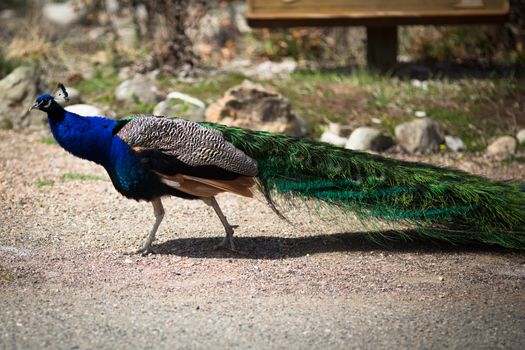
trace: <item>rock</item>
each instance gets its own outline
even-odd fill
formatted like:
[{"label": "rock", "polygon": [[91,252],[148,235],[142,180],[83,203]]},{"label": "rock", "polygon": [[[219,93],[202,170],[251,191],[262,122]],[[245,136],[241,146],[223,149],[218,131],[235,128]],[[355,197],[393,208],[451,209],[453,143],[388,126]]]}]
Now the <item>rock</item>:
[{"label": "rock", "polygon": [[487,153],[491,155],[504,156],[514,154],[517,147],[517,142],[515,138],[510,136],[502,136],[497,139],[493,142],[487,147]]},{"label": "rock", "polygon": [[[32,67],[24,66],[19,66],[2,80],[0,80],[0,95],[4,99],[0,107],[0,128],[7,129],[13,128],[18,129],[30,126],[30,119],[40,119],[42,122],[46,120],[44,113],[31,113],[32,118],[27,118],[30,114],[29,107],[33,104],[37,94],[37,80],[35,79],[36,73]],[[36,125],[44,123],[36,123]]]},{"label": "rock", "polygon": [[125,66],[120,69],[117,75],[117,78],[123,80],[127,80],[132,78],[133,73],[133,69],[129,66]]},{"label": "rock", "polygon": [[347,143],[348,139],[332,132],[330,130],[326,130],[320,137],[320,141],[323,142],[329,143],[338,146],[343,146]]},{"label": "rock", "polygon": [[155,106],[153,113],[154,115],[175,117],[200,122],[205,120],[204,116],[206,108],[205,104],[201,100],[179,92],[173,92],[167,95],[166,100],[162,101]]},{"label": "rock", "polygon": [[291,111],[291,104],[288,99],[276,92],[266,88],[258,84],[245,80],[243,83],[228,90],[222,98],[209,106],[205,113],[207,121],[223,123],[232,126],[236,126],[268,131],[286,133],[295,136],[304,136],[307,132],[307,123],[295,115]]},{"label": "rock", "polygon": [[342,136],[342,130],[343,128],[341,124],[333,122],[329,122],[328,124],[328,128],[327,130],[337,135]]},{"label": "rock", "polygon": [[250,60],[244,59],[235,59],[230,62],[223,65],[222,70],[229,72],[239,72],[248,77],[259,79],[269,80],[275,78],[287,78],[297,69],[297,62],[294,60],[289,58],[284,60],[281,62],[273,62],[268,60],[259,64],[254,65]]},{"label": "rock", "polygon": [[65,1],[67,2],[55,3],[49,3],[45,4],[42,10],[44,18],[53,23],[59,25],[65,26],[76,22],[80,19],[83,14],[84,9],[79,8],[74,1]]},{"label": "rock", "polygon": [[447,147],[451,150],[455,152],[465,151],[467,149],[466,146],[462,140],[458,137],[447,135],[445,137],[445,143]]},{"label": "rock", "polygon": [[438,123],[430,118],[423,118],[398,125],[395,129],[395,135],[401,147],[406,151],[410,153],[422,153],[435,152],[439,150],[440,146],[443,142],[444,138],[442,134]]},{"label": "rock", "polygon": [[382,151],[388,148],[393,145],[393,141],[391,137],[383,135],[380,131],[374,128],[368,127],[359,127],[353,131],[349,138],[347,143],[345,144],[345,148],[354,150],[371,151]]},{"label": "rock", "polygon": [[519,144],[525,143],[525,129],[523,129],[519,131],[518,132],[516,136],[517,139]]},{"label": "rock", "polygon": [[102,110],[97,107],[91,105],[85,104],[75,104],[65,107],[65,109],[73,113],[75,113],[82,116],[102,116],[103,114]]},{"label": "rock", "polygon": [[424,90],[428,90],[428,81],[422,81],[417,79],[413,79],[412,81],[411,79],[411,85],[416,88],[419,88]]},{"label": "rock", "polygon": [[16,17],[16,11],[12,9],[4,9],[0,11],[0,19],[4,20],[8,20]]},{"label": "rock", "polygon": [[422,111],[418,110],[420,111],[415,111],[414,113],[415,117],[419,118],[423,118],[427,117],[427,115],[425,111]]},{"label": "rock", "polygon": [[266,61],[259,64],[252,68],[248,68],[243,70],[241,72],[250,77],[269,80],[275,78],[286,78],[296,70],[297,66],[297,62],[292,59],[285,59],[281,62]]},{"label": "rock", "polygon": [[22,102],[30,95],[31,100],[35,98],[36,90],[36,84],[34,80],[35,71],[32,67],[24,66],[19,66],[3,79],[0,82],[0,92],[2,96],[4,104],[13,105]]},{"label": "rock", "polygon": [[126,102],[134,102],[139,101],[145,103],[150,103],[158,101],[159,94],[158,90],[152,81],[142,75],[138,74],[131,79],[126,80],[117,87],[115,91],[115,95],[118,100]]},{"label": "rock", "polygon": [[103,27],[94,27],[87,32],[87,38],[91,41],[93,41],[102,40],[107,33],[107,28]]}]

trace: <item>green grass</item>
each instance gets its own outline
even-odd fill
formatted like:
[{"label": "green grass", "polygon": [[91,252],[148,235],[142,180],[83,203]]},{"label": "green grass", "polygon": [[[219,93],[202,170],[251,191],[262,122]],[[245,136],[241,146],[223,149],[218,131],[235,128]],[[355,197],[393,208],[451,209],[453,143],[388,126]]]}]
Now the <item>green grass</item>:
[{"label": "green grass", "polygon": [[88,100],[95,104],[111,105],[116,103],[116,100],[114,96],[114,91],[120,82],[114,69],[106,69],[98,68],[91,79],[82,80],[73,86],[78,89],[82,96],[86,96]]},{"label": "green grass", "polygon": [[502,162],[502,163],[506,164],[519,163],[525,164],[525,158],[524,156],[520,156],[512,155],[508,157],[503,159]]},{"label": "green grass", "polygon": [[135,114],[150,114],[152,113],[154,108],[157,103],[156,102],[150,103],[146,103],[141,101],[135,96],[133,96],[133,104],[126,106],[119,110],[118,116],[123,117]]},{"label": "green grass", "polygon": [[61,180],[66,181],[97,181],[104,180],[104,178],[100,177],[100,176],[87,174],[77,173],[66,173],[61,176]]},{"label": "green grass", "polygon": [[222,74],[215,77],[211,77],[198,82],[189,84],[175,81],[170,84],[169,89],[172,91],[179,91],[195,97],[209,103],[223,96],[226,90],[241,83],[246,79],[242,74],[235,73],[231,74]]},{"label": "green grass", "polygon": [[[334,72],[306,71],[298,71],[292,74],[289,79],[277,79],[261,81],[256,79],[250,80],[277,90],[291,101],[293,113],[305,119],[310,124],[310,137],[315,138],[319,137],[327,122],[337,122],[351,129],[363,125],[372,125],[381,129],[386,133],[393,134],[394,128],[400,123],[414,119],[415,110],[425,111],[429,117],[435,119],[441,123],[445,132],[462,138],[469,150],[479,150],[484,148],[491,137],[505,134],[513,134],[516,127],[509,122],[514,115],[523,115],[519,104],[514,101],[525,100],[525,82],[513,78],[495,79],[464,79],[454,80],[442,79],[430,80],[426,89],[414,86],[410,80],[402,80],[387,77],[364,70],[357,70],[350,74],[342,74]],[[114,99],[114,90],[119,83],[115,71],[99,69],[92,79],[80,82],[76,86],[87,100],[98,106],[106,106],[123,116],[138,113],[151,113],[155,103],[142,103],[137,100],[133,103],[123,104]],[[246,77],[237,73],[225,73],[208,77],[194,83],[182,82],[168,76],[159,76],[157,84],[162,92],[179,91],[200,99],[209,104],[222,97],[226,90],[241,83]],[[523,118],[515,123],[523,128]]]},{"label": "green grass", "polygon": [[525,97],[525,83],[512,78],[485,80],[467,79],[452,81],[446,79],[429,81],[426,89],[413,86],[412,81],[386,77],[360,69],[352,74],[342,75],[336,73],[304,72],[293,73],[291,82],[279,82],[271,83],[292,101],[294,110],[314,126],[330,121],[339,122],[345,125],[369,125],[373,117],[381,120],[381,128],[392,135],[395,126],[403,122],[414,119],[414,112],[418,110],[425,111],[429,117],[439,121],[446,133],[461,137],[469,149],[476,150],[484,148],[490,137],[512,133],[512,126],[509,122],[513,113],[518,115],[522,112],[517,107],[513,108],[509,102],[516,100],[521,96]]},{"label": "green grass", "polygon": [[7,59],[2,51],[0,49],[0,79],[4,78],[6,76],[10,73],[17,67],[21,64],[21,62],[17,60],[13,59]]},{"label": "green grass", "polygon": [[427,112],[429,117],[439,122],[442,128],[446,130],[448,134],[452,134],[461,138],[465,144],[468,150],[474,151],[475,150],[480,150],[484,148],[484,138],[480,138],[479,131],[474,125],[472,120],[469,117],[468,113],[462,110],[452,109],[446,109],[438,107],[431,107]]},{"label": "green grass", "polygon": [[521,143],[518,143],[516,150],[516,152],[525,152],[525,142]]},{"label": "green grass", "polygon": [[41,188],[47,186],[53,186],[54,184],[54,180],[45,178],[41,179],[38,179],[34,181],[34,185],[38,188]]}]

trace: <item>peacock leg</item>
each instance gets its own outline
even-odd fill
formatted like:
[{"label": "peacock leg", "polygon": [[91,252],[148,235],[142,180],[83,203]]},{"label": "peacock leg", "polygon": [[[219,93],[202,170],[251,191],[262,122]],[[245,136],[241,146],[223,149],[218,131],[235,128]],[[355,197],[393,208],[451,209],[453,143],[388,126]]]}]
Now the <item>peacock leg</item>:
[{"label": "peacock leg", "polygon": [[212,206],[224,227],[226,232],[226,234],[224,238],[220,244],[215,247],[218,248],[227,248],[228,244],[231,250],[235,251],[235,246],[233,238],[234,231],[234,227],[237,227],[229,224],[226,218],[222,212],[215,198],[216,197],[211,197],[210,201]]},{"label": "peacock leg", "polygon": [[149,234],[142,247],[138,249],[130,251],[126,254],[146,254],[151,252],[151,247],[152,243],[155,239],[155,236],[159,226],[163,219],[165,212],[160,198],[156,198],[151,201],[153,206],[155,218],[155,222]]}]

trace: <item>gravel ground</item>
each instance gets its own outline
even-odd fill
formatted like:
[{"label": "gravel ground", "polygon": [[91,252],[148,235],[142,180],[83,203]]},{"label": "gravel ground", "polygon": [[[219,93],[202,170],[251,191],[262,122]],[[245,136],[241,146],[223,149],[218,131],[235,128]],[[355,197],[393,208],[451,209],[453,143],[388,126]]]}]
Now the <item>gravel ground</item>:
[{"label": "gravel ground", "polygon": [[[43,134],[0,131],[0,298],[0,349],[164,348],[169,349],[230,348],[342,349],[355,348],[491,348],[522,349],[525,343],[525,254],[498,249],[446,246],[429,243],[399,243],[387,248],[367,243],[360,232],[347,232],[329,224],[321,225],[302,215],[293,226],[277,218],[261,200],[250,200],[229,195],[219,196],[219,202],[231,222],[239,225],[236,242],[242,253],[212,250],[224,235],[222,227],[210,208],[197,201],[165,200],[166,216],[156,240],[157,253],[146,257],[122,255],[123,250],[139,246],[153,222],[151,205],[124,199],[115,191],[103,170],[94,164],[74,158],[58,147],[41,142]],[[498,162],[471,155],[435,155],[430,161],[501,179],[524,179],[524,163]],[[67,173],[89,174],[102,179],[69,180],[62,177]],[[38,187],[35,182],[40,179],[54,180],[54,184]]]}]

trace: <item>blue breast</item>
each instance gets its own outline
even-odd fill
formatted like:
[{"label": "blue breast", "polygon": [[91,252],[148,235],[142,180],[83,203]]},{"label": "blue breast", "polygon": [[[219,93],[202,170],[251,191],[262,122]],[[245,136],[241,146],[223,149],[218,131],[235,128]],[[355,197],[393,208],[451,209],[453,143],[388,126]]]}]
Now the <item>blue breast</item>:
[{"label": "blue breast", "polygon": [[117,135],[113,137],[110,153],[110,161],[106,167],[113,181],[118,185],[118,189],[125,192],[134,191],[140,182],[143,181],[146,175],[146,171],[143,167],[138,158],[133,152],[128,145],[123,142]]},{"label": "blue breast", "polygon": [[162,185],[157,175],[148,169],[142,162],[140,156],[133,151],[126,143],[113,133],[116,122],[110,119],[101,117],[82,117],[66,111],[61,118],[50,115],[49,120],[52,133],[59,144],[66,150],[74,155],[100,164],[106,169],[115,187],[120,193],[129,198],[149,200],[166,194],[166,186]]}]

